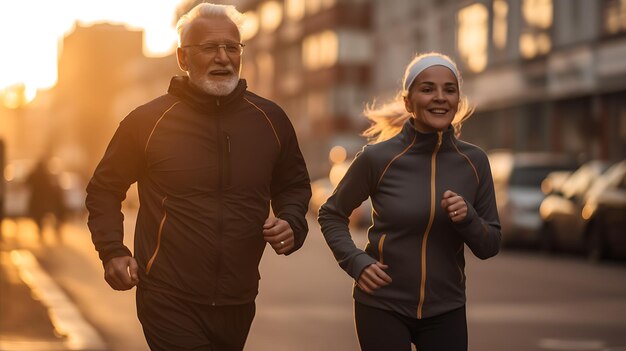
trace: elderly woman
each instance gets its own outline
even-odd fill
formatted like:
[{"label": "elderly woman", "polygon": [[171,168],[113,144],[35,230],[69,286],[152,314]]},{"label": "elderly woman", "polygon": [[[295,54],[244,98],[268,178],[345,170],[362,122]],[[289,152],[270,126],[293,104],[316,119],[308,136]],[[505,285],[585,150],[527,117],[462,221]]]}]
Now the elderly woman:
[{"label": "elderly woman", "polygon": [[[486,154],[479,147],[459,140],[461,122],[468,118],[472,112],[461,92],[461,76],[454,62],[444,54],[430,53],[415,57],[405,70],[402,90],[395,101],[376,109],[368,109],[365,114],[375,123],[364,134],[375,140],[358,154],[334,193],[319,210],[319,221],[325,238],[339,264],[356,282],[354,289],[356,330],[362,350],[411,350],[412,343],[420,350],[467,350],[467,338],[464,248],[466,244],[478,258],[485,259],[498,254],[501,235],[490,168]],[[368,232],[368,243],[364,250],[356,247],[349,233],[349,216],[367,197],[371,198],[373,223]]]}]

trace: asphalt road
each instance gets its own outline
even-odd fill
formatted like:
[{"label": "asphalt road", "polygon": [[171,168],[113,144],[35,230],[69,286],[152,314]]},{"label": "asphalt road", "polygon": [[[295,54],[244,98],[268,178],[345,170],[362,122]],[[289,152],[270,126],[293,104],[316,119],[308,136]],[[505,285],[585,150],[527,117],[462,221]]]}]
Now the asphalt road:
[{"label": "asphalt road", "polygon": [[[626,351],[626,263],[591,264],[581,258],[564,256],[548,257],[530,252],[504,251],[494,258],[484,261],[475,258],[467,250],[468,317],[470,350],[478,351],[587,350]],[[289,257],[278,256],[268,247],[262,261],[260,294],[257,300],[257,313],[246,347],[246,351],[309,351],[358,350],[352,316],[351,279],[339,268],[325,244],[316,223],[310,222],[311,232],[303,249]],[[148,351],[135,315],[134,292],[115,292],[103,280],[103,272],[84,223],[78,222],[64,227],[63,242],[59,242],[51,233],[47,233],[42,243],[32,232],[33,227],[27,222],[8,226],[8,238],[18,247],[31,250],[44,268],[76,304],[87,321],[95,327],[112,351]],[[364,231],[354,231],[355,242],[362,247],[365,243]],[[127,232],[132,233],[133,216],[128,216]],[[132,234],[124,240],[131,246]]]}]

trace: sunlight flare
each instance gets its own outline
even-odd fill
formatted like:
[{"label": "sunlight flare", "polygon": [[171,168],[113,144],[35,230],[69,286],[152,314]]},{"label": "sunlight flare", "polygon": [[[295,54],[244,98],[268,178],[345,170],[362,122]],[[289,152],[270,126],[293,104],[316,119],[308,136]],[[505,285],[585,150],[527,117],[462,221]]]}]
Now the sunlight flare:
[{"label": "sunlight flare", "polygon": [[83,26],[104,22],[127,25],[130,29],[139,29],[144,31],[143,51],[146,56],[153,57],[165,56],[173,53],[176,45],[176,35],[174,13],[181,0],[160,0],[158,6],[148,0],[135,0],[131,2],[123,0],[110,0],[105,2],[92,0],[22,1],[0,1],[0,45],[3,53],[0,57],[0,104],[10,108],[15,108],[32,100],[37,90],[48,89],[56,85],[58,58],[61,54],[63,38],[74,30],[77,22]]}]

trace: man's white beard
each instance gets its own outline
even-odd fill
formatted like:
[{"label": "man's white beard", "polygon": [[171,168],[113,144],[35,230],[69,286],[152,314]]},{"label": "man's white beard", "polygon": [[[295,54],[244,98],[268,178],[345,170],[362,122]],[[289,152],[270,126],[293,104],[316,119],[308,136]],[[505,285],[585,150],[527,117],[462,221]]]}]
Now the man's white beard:
[{"label": "man's white beard", "polygon": [[232,78],[226,81],[214,81],[210,79],[206,78],[201,80],[199,87],[205,92],[210,95],[219,96],[225,96],[231,93],[236,87],[238,83],[239,79],[237,76],[233,76]]},{"label": "man's white beard", "polygon": [[222,80],[216,81],[211,79],[203,74],[196,74],[192,68],[188,73],[190,82],[199,88],[203,91],[210,95],[219,96],[225,96],[231,93],[235,89],[238,84],[239,80],[239,74],[233,74],[231,78],[227,80]]}]

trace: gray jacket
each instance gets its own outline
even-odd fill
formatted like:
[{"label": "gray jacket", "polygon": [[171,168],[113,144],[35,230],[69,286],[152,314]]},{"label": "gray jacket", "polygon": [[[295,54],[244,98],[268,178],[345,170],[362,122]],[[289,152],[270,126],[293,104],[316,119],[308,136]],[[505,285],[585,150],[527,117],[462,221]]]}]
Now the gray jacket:
[{"label": "gray jacket", "polygon": [[[319,210],[319,221],[325,238],[340,266],[356,281],[364,268],[378,261],[390,266],[386,271],[394,281],[369,295],[355,285],[354,298],[363,304],[395,311],[407,316],[419,319],[438,315],[463,306],[465,302],[464,246],[468,246],[477,257],[484,259],[494,256],[499,252],[501,234],[490,167],[485,153],[478,147],[456,139],[453,130],[423,134],[413,129],[412,120],[407,121],[400,133],[389,140],[365,147],[356,157],[334,193]],[[367,197],[371,198],[373,211],[373,224],[368,231],[368,243],[364,250],[356,247],[349,233],[349,216]],[[454,224],[441,206],[442,193],[451,190],[466,199],[468,210],[466,219]]]}]

